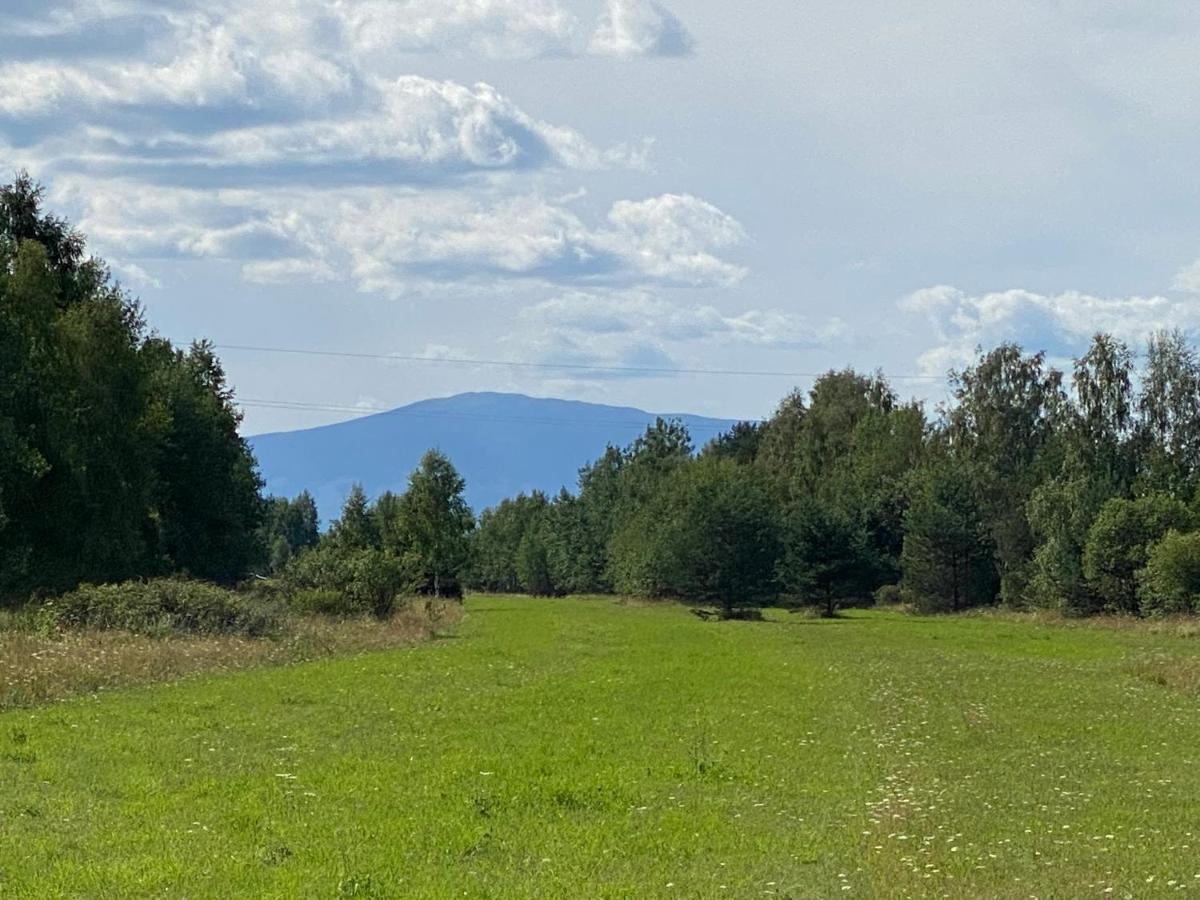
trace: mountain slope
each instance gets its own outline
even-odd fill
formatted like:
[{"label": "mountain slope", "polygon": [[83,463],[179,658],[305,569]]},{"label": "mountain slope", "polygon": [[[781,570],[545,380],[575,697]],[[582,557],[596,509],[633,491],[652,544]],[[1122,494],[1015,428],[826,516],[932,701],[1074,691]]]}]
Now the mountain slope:
[{"label": "mountain slope", "polygon": [[[497,393],[471,393],[415,403],[392,411],[307,430],[262,434],[248,438],[259,460],[268,493],[290,497],[307,488],[314,496],[324,523],[336,518],[351,486],[359,481],[372,498],[385,490],[403,491],[409,474],[427,449],[436,448],[447,454],[467,481],[466,499],[477,512],[519,492],[537,489],[554,493],[564,486],[574,489],[579,468],[599,456],[609,442],[624,447],[654,421],[655,414],[632,408]],[[697,448],[732,425],[732,421],[688,415],[677,415],[691,431]]]}]

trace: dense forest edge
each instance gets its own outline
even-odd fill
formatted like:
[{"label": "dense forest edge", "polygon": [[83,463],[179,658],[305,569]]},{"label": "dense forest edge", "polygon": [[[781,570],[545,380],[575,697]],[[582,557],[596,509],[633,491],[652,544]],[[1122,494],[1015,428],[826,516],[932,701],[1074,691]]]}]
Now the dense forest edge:
[{"label": "dense forest edge", "polygon": [[1157,332],[1140,352],[1102,332],[1065,371],[1011,343],[980,352],[973,364],[950,374],[952,401],[930,412],[918,400],[903,401],[881,372],[831,371],[785,397],[769,420],[742,423],[698,449],[680,422],[661,419],[626,447],[609,446],[580,472],[574,491],[516,496],[476,516],[463,499],[464,480],[447,457],[431,449],[403,491],[369,498],[357,487],[324,535],[312,497],[265,498],[253,455],[239,432],[240,414],[213,346],[202,340],[180,350],[148,327],[142,310],[66,221],[44,212],[40,187],[23,174],[0,190],[0,606],[34,608],[41,626],[272,634],[285,613],[388,617],[410,597],[457,598],[466,589],[546,595],[613,594],[680,600],[740,618],[764,606],[813,608],[830,617],[842,606],[903,602],[922,612],[953,612],[988,606],[1053,610],[1070,615],[1162,615],[1200,612],[1200,360],[1183,332]]}]

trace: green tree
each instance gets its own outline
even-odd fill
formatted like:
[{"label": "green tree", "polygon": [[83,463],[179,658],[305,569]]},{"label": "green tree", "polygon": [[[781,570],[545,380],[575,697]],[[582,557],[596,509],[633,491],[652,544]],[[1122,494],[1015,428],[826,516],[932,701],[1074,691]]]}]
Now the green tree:
[{"label": "green tree", "polygon": [[438,597],[461,594],[461,579],[470,560],[470,535],[474,525],[474,517],[463,496],[465,483],[446,455],[431,449],[424,455],[418,468],[410,477],[408,487],[401,500],[402,517],[408,532],[408,551],[412,557],[415,570],[423,574],[426,591]]},{"label": "green tree", "polygon": [[779,485],[786,486],[792,477],[797,446],[807,414],[804,392],[797,388],[784,397],[771,417],[763,424],[756,453],[756,463]]},{"label": "green tree", "polygon": [[701,451],[701,456],[714,456],[720,458],[726,458],[743,465],[752,464],[756,459],[765,429],[764,425],[757,422],[741,421],[734,424],[729,430],[712,439]]},{"label": "green tree", "polygon": [[148,334],[139,305],[115,284],[103,262],[86,256],[84,239],[65,222],[41,210],[42,190],[23,175],[0,190],[0,596],[14,598],[33,590],[63,591],[84,580],[111,581],[178,570],[229,582],[241,576],[263,553],[256,539],[261,507],[253,456],[237,432],[240,419],[211,346],[199,343],[183,354],[162,339]]},{"label": "green tree", "polygon": [[637,516],[626,521],[614,540],[614,566],[618,591],[651,596],[673,596],[690,602],[719,604],[725,610],[763,605],[777,597],[776,568],[781,554],[778,521],[767,478],[762,473],[727,459],[707,458],[679,465]]},{"label": "green tree", "polygon": [[[544,494],[535,491],[532,495],[519,494],[516,498],[502,500],[496,507],[484,510],[471,537],[472,564],[470,577],[472,585],[483,590],[510,592],[521,590],[527,580],[521,577],[519,564],[520,548],[526,536],[549,513],[549,503]],[[543,554],[546,547],[539,545]]]},{"label": "green tree", "polygon": [[547,549],[547,543],[542,529],[535,524],[524,531],[515,554],[515,566],[519,585],[526,592],[534,596],[551,596],[556,593],[552,576]]},{"label": "green tree", "polygon": [[971,479],[991,536],[1002,601],[1019,606],[1026,601],[1031,558],[1036,544],[1026,513],[1028,501],[1038,486],[1059,467],[1060,449],[1057,441],[1065,405],[1060,373],[1046,365],[1043,353],[1024,355],[1020,347],[1009,342],[982,355],[975,365],[953,375],[956,402],[947,419],[948,437],[970,469]]},{"label": "green tree", "polygon": [[957,611],[994,601],[996,587],[991,544],[976,497],[972,479],[962,462],[947,458],[933,462],[914,476],[910,504],[905,514],[905,535],[901,559],[902,585],[904,591],[920,608],[930,611]]},{"label": "green tree", "polygon": [[1146,566],[1137,572],[1138,592],[1142,613],[1189,614],[1200,612],[1200,532],[1183,533],[1171,529],[1164,537],[1150,548]]},{"label": "green tree", "polygon": [[840,509],[826,505],[812,498],[803,498],[794,505],[784,528],[784,551],[779,568],[781,584],[785,593],[795,600],[819,607],[826,618],[834,618],[840,601],[869,597],[875,582],[874,562],[867,545],[867,538],[860,525]]},{"label": "green tree", "polygon": [[372,513],[371,507],[362,485],[355,483],[344,502],[340,518],[332,524],[330,535],[332,540],[347,550],[359,550],[372,548],[380,545],[378,522]]},{"label": "green tree", "polygon": [[261,482],[252,452],[238,433],[241,418],[221,366],[208,342],[195,342],[187,352],[172,350],[157,341],[153,346],[156,358],[155,383],[167,417],[159,450],[159,478],[156,500],[160,550],[177,568],[196,577],[233,583],[255,562],[258,552],[255,538],[262,522]]},{"label": "green tree", "polygon": [[1144,489],[1169,493],[1174,496],[1190,498],[1197,487],[1200,474],[1200,361],[1182,332],[1159,332],[1149,341],[1138,403],[1139,420],[1137,427],[1142,460],[1141,482]]},{"label": "green tree", "polygon": [[1112,498],[1103,505],[1088,532],[1083,554],[1083,572],[1090,586],[1107,611],[1122,613],[1135,613],[1139,612],[1137,572],[1146,565],[1151,547],[1173,529],[1185,531],[1192,526],[1192,518],[1186,504],[1164,493],[1153,493],[1134,499]]},{"label": "green tree", "polygon": [[282,497],[268,497],[264,503],[263,523],[260,529],[259,541],[265,552],[269,570],[278,573],[297,553],[317,545],[319,538],[319,521],[315,502],[309,492],[305,491],[292,500]]}]

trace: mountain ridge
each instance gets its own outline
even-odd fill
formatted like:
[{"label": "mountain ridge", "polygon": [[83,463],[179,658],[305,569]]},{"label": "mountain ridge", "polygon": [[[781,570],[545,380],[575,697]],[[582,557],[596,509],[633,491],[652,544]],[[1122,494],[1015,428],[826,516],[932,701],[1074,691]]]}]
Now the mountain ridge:
[{"label": "mountain ridge", "polygon": [[446,453],[467,480],[466,497],[476,513],[522,491],[575,489],[578,469],[601,455],[608,443],[625,446],[658,418],[678,418],[688,427],[698,448],[736,421],[684,413],[655,413],[632,407],[500,392],[480,391],[426,399],[394,409],[340,422],[292,431],[267,432],[246,437],[257,456],[267,493],[290,497],[305,489],[314,495],[323,523],[335,519],[353,483],[361,483],[370,497],[387,490],[401,491],[424,451],[434,448]]}]

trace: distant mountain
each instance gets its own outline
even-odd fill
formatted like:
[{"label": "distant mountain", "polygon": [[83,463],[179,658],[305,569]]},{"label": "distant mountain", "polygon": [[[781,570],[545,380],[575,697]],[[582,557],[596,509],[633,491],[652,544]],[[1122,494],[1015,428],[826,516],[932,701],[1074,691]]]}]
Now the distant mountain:
[{"label": "distant mountain", "polygon": [[624,446],[641,434],[657,415],[677,417],[688,427],[698,448],[734,422],[685,414],[653,414],[638,409],[500,393],[468,393],[447,398],[426,400],[380,414],[306,430],[257,435],[248,438],[258,458],[268,493],[290,497],[306,489],[314,496],[324,523],[336,518],[353,483],[360,482],[372,498],[385,490],[402,491],[425,450],[435,447],[448,455],[467,481],[466,496],[476,513],[522,491],[539,489],[551,494],[564,486],[575,489],[579,468],[598,457],[608,443]]}]

